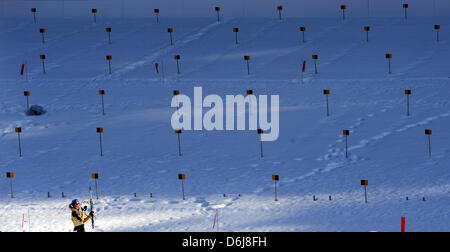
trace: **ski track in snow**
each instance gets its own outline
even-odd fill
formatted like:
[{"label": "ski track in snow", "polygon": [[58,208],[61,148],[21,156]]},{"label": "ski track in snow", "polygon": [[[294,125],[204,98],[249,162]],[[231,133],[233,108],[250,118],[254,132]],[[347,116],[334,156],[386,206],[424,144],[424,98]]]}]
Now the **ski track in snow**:
[{"label": "ski track in snow", "polygon": [[[114,72],[111,77],[114,78],[119,78],[124,75],[133,71],[138,68],[146,66],[153,63],[157,59],[161,56],[170,52],[175,51],[180,48],[203,37],[205,35],[216,26],[230,22],[231,19],[227,19],[221,23],[215,22],[206,26],[202,28],[196,32],[190,35],[188,35],[184,38],[177,41],[173,46],[169,45],[159,49],[157,51],[138,60],[124,64],[124,65],[121,69]],[[98,76],[95,78],[99,78],[102,76]]]}]

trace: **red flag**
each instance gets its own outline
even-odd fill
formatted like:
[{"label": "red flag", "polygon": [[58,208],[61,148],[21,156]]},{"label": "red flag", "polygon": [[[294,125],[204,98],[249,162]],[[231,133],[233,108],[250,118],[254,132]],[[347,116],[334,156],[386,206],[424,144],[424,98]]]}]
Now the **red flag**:
[{"label": "red flag", "polygon": [[406,223],[406,219],[407,218],[403,217],[401,219],[401,232],[406,232],[406,227],[405,229]]},{"label": "red flag", "polygon": [[305,72],[306,68],[306,61],[303,61],[302,73],[303,72]]},{"label": "red flag", "polygon": [[24,70],[25,64],[22,64],[20,75],[23,75],[24,74]]},{"label": "red flag", "polygon": [[159,67],[158,69],[159,64],[157,63],[155,63],[156,72],[159,74]]}]

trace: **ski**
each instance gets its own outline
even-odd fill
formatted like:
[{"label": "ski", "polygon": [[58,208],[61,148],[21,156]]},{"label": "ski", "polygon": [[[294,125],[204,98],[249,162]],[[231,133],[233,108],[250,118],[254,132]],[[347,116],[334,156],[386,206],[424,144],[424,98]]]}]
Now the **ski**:
[{"label": "ski", "polygon": [[[92,212],[94,210],[94,206],[92,196],[92,189],[90,185],[89,189],[90,197],[90,208]],[[92,225],[92,229],[95,229],[94,222],[94,215],[92,215],[91,218]]]}]

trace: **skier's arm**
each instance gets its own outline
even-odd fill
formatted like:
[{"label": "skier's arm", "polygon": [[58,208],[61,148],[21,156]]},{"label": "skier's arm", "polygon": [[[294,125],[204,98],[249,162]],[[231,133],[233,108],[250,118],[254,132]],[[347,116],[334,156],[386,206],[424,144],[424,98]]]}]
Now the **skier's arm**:
[{"label": "skier's arm", "polygon": [[89,221],[92,217],[94,213],[95,212],[91,211],[88,216],[88,217],[84,219],[83,223],[85,223]]}]

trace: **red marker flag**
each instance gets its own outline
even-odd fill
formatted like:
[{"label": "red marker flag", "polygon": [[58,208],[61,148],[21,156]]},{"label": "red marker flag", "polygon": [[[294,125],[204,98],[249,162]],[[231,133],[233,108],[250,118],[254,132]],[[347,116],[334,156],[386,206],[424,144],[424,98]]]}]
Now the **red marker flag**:
[{"label": "red marker flag", "polygon": [[406,219],[407,218],[403,217],[401,219],[401,230],[402,234],[404,232],[406,232]]},{"label": "red marker flag", "polygon": [[156,72],[159,74],[159,67],[158,69],[159,65],[158,63],[155,63]]},{"label": "red marker flag", "polygon": [[24,70],[25,64],[22,64],[20,75],[23,75],[24,74]]},{"label": "red marker flag", "polygon": [[214,230],[215,227],[217,215],[217,212],[214,217],[213,228]]},{"label": "red marker flag", "polygon": [[306,61],[303,61],[302,73],[303,72],[304,73],[306,69]]}]

